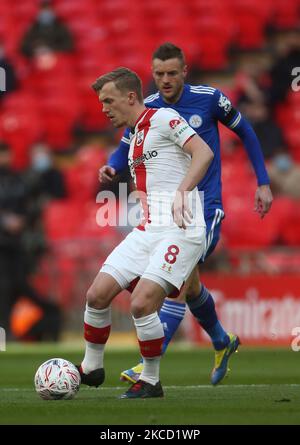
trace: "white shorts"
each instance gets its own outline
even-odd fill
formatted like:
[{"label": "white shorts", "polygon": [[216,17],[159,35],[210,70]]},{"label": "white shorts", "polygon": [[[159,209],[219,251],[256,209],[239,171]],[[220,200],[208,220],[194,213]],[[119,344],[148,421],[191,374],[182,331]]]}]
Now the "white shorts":
[{"label": "white shorts", "polygon": [[169,294],[173,286],[178,289],[183,285],[204,252],[206,231],[205,227],[199,227],[195,230],[184,230],[177,227],[167,230],[157,232],[134,229],[113,251],[105,261],[101,271],[112,275],[123,289],[127,288],[137,277],[146,278],[158,283]]}]

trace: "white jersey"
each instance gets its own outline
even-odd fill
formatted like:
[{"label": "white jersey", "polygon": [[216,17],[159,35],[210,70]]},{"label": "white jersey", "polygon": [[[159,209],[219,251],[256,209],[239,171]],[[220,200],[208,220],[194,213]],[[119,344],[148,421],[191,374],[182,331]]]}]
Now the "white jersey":
[{"label": "white jersey", "polygon": [[[130,144],[129,157],[128,161],[131,173],[140,196],[143,212],[143,221],[139,228],[149,230],[174,226],[171,210],[176,191],[188,171],[191,161],[191,156],[183,151],[184,144],[196,133],[178,113],[172,109],[162,108],[160,109],[146,109],[138,119]],[[205,227],[203,212],[198,190],[195,188],[190,194],[190,205],[194,218],[191,225]]]}]

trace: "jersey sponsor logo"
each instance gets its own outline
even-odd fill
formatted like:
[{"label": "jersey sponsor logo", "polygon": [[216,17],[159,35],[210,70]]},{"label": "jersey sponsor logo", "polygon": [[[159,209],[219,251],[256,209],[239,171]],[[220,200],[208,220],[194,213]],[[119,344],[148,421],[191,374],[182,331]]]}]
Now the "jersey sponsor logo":
[{"label": "jersey sponsor logo", "polygon": [[180,118],[176,119],[172,119],[169,123],[170,127],[173,129],[174,129],[179,125],[184,122],[185,122],[184,119]]},{"label": "jersey sponsor logo", "polygon": [[189,125],[193,128],[198,128],[202,125],[203,121],[200,115],[195,114],[191,116],[189,120]]},{"label": "jersey sponsor logo", "polygon": [[219,107],[224,109],[226,116],[229,113],[232,108],[232,105],[230,101],[227,97],[222,94],[221,93],[218,103]]},{"label": "jersey sponsor logo", "polygon": [[136,145],[139,146],[143,143],[144,139],[144,130],[142,130],[138,132],[136,138]]},{"label": "jersey sponsor logo", "polygon": [[142,163],[153,158],[157,157],[158,154],[156,150],[152,150],[154,151],[148,151],[145,153],[144,153],[139,157],[133,160],[129,159],[128,163],[130,168],[135,168]]},{"label": "jersey sponsor logo", "polygon": [[175,134],[175,137],[178,137],[184,132],[191,127],[188,126],[190,125],[186,125],[184,126],[178,130]]}]

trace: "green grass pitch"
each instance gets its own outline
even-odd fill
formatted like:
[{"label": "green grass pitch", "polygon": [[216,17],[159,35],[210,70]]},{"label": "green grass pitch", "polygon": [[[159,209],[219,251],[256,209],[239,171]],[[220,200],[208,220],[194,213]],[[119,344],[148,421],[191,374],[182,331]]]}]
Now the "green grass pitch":
[{"label": "green grass pitch", "polygon": [[161,362],[161,379],[165,393],[164,399],[134,400],[123,400],[117,399],[128,386],[118,380],[120,371],[137,363],[137,353],[131,349],[118,349],[108,348],[105,358],[106,380],[103,386],[97,389],[82,386],[75,399],[68,401],[42,401],[35,392],[33,385],[33,377],[38,366],[45,360],[55,357],[62,357],[79,364],[82,351],[64,345],[47,345],[19,346],[9,345],[7,352],[0,352],[0,424],[5,425],[19,424],[24,425],[50,424],[77,425],[89,424],[102,425],[149,425],[262,424],[300,424],[300,375],[299,354],[288,349],[258,349],[241,347],[239,353],[234,355],[230,362],[231,373],[222,385],[213,388],[209,383],[209,375],[213,362],[213,352],[208,349],[183,349],[172,346]]}]

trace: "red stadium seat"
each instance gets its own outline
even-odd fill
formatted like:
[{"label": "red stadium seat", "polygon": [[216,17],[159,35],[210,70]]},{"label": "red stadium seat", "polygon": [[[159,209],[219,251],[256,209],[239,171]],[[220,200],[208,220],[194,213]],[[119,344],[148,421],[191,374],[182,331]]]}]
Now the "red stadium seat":
[{"label": "red stadium seat", "polygon": [[273,3],[275,11],[273,18],[273,24],[279,29],[286,29],[296,27],[299,25],[300,17],[300,6],[298,0],[288,0],[290,1],[282,0],[275,0]]},{"label": "red stadium seat", "polygon": [[[212,14],[210,15],[205,15],[194,18],[193,23],[195,34],[194,39],[198,46],[198,50],[197,61],[194,60],[197,64],[206,69],[221,69],[226,67],[228,60],[227,51],[233,36],[235,29],[235,25],[232,17],[228,15],[228,18]],[[219,35],[222,34],[222,39],[216,39],[216,35]],[[224,29],[224,21],[226,21],[226,26]]]},{"label": "red stadium seat", "polygon": [[300,229],[299,231],[300,225],[300,202],[298,201],[294,201],[293,210],[291,213],[290,217],[285,221],[284,227],[282,227],[281,235],[282,241],[288,245],[295,246],[300,246]]},{"label": "red stadium seat", "polygon": [[295,125],[285,129],[285,137],[288,143],[290,153],[296,162],[300,162],[300,141],[299,126],[298,126],[295,121]]},{"label": "red stadium seat", "polygon": [[59,17],[63,18],[67,22],[73,18],[82,17],[88,15],[92,16],[95,11],[95,7],[93,1],[89,0],[82,1],[76,0],[54,0],[54,8]]},{"label": "red stadium seat", "polygon": [[43,117],[44,135],[46,141],[55,149],[65,148],[71,145],[72,139],[72,131],[80,112],[80,106],[78,97],[76,95],[76,89],[74,88],[73,92],[64,91],[58,91],[52,95],[44,96],[40,102],[39,107]]},{"label": "red stadium seat", "polygon": [[80,116],[80,122],[84,129],[92,131],[98,131],[108,127],[110,124],[109,119],[101,112],[102,108],[96,95],[91,88],[92,83],[95,81],[96,77],[101,74],[102,70],[105,72],[109,71],[114,68],[113,61],[111,66],[106,66],[103,64],[101,64],[101,72],[96,74],[96,69],[93,75],[83,77],[79,79],[78,87],[78,91],[80,99],[80,102],[84,104],[82,112]]},{"label": "red stadium seat", "polygon": [[[84,215],[78,233],[78,237],[84,239],[88,239],[101,240],[101,247],[105,253],[109,253],[124,238],[123,234],[119,231],[113,226],[107,225],[102,227],[97,219],[97,213],[99,210],[99,205],[92,201],[85,204],[84,209]],[[92,245],[89,250],[92,251]]]},{"label": "red stadium seat", "polygon": [[17,169],[23,169],[28,166],[29,158],[29,152],[30,146],[41,138],[43,129],[41,120],[37,108],[36,103],[31,96],[23,95],[19,93],[13,93],[5,99],[3,110],[0,116],[0,139],[6,140],[10,144],[13,154],[13,166]]},{"label": "red stadium seat", "polygon": [[80,262],[76,256],[72,255],[72,251],[76,251],[76,246],[65,244],[65,250],[69,250],[69,254],[63,253],[55,254],[55,269],[56,273],[55,280],[55,287],[54,291],[61,306],[67,310],[69,309],[71,304],[74,304],[74,287],[76,284],[76,280],[80,271]]},{"label": "red stadium seat", "polygon": [[234,156],[231,161],[229,160],[223,163],[222,170],[223,199],[226,216],[222,228],[223,238],[229,247],[248,249],[254,249],[260,247],[266,247],[273,244],[279,238],[281,223],[281,218],[272,218],[272,213],[261,220],[259,216],[254,210],[254,199],[257,186],[254,174],[252,172],[248,161],[236,160]]},{"label": "red stadium seat", "polygon": [[267,22],[270,17],[271,6],[270,1],[264,2],[257,0],[234,0],[233,9],[237,18],[237,21],[239,29],[237,39],[238,46],[242,49],[248,49],[259,48],[264,44],[265,38],[264,33]]},{"label": "red stadium seat", "polygon": [[168,0],[153,0],[149,2],[142,2],[142,7],[144,11],[145,16],[150,18],[150,19],[152,23],[156,16],[157,17],[167,16],[167,15],[171,14],[179,9],[181,9],[180,6],[180,2],[176,2]]},{"label": "red stadium seat", "polygon": [[271,245],[278,239],[279,233],[278,221],[273,219],[269,214],[264,219],[260,219],[259,215],[253,212],[254,193],[252,193],[253,202],[249,199],[245,201],[245,197],[238,197],[232,196],[225,207],[226,217],[223,223],[222,230],[223,236],[226,243],[229,247],[236,248],[256,249],[262,247],[266,247]]},{"label": "red stadium seat", "polygon": [[70,239],[75,238],[80,224],[82,219],[82,212],[80,207],[76,201],[68,200],[58,200],[49,202],[44,211],[43,219],[45,231],[47,238],[54,241],[57,240]]},{"label": "red stadium seat", "polygon": [[95,204],[97,191],[99,187],[98,176],[98,171],[101,165],[105,163],[107,156],[97,147],[88,146],[81,148],[77,155],[76,164],[64,170],[64,173],[68,195],[72,200],[77,201],[84,202],[92,200]]},{"label": "red stadium seat", "polygon": [[115,1],[107,0],[103,0],[100,2],[96,2],[96,7],[100,15],[104,17],[105,21],[110,20],[116,18],[121,18],[127,16],[128,20],[138,14],[138,6],[135,1],[121,0],[113,0]]}]

